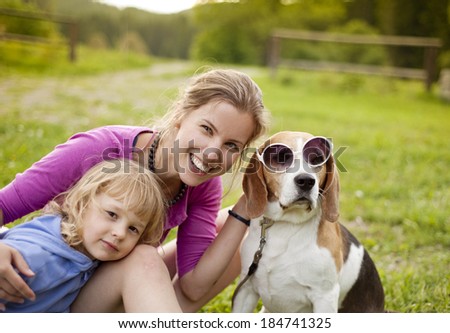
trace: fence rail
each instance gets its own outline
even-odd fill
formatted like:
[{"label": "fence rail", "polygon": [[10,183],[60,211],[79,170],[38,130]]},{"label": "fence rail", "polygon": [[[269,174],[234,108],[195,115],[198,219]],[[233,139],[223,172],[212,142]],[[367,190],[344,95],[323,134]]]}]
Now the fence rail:
[{"label": "fence rail", "polygon": [[[21,18],[25,19],[46,21],[69,26],[68,55],[70,62],[76,62],[76,48],[78,32],[78,26],[76,22],[69,17],[65,16],[46,13],[37,13],[29,12],[7,8],[0,8],[0,15]],[[0,40],[14,40],[25,43],[50,43],[49,39],[42,37],[19,34],[5,33],[0,33]]]},{"label": "fence rail", "polygon": [[[269,62],[273,76],[275,77],[278,66],[283,66],[291,68],[297,68],[309,70],[321,70],[374,75],[378,75],[407,78],[423,80],[427,91],[429,90],[436,77],[436,64],[438,52],[442,46],[442,42],[437,38],[428,38],[408,36],[397,36],[383,35],[381,36],[328,33],[313,31],[303,31],[283,29],[277,29],[272,32],[270,49]],[[355,64],[343,63],[327,61],[314,61],[301,59],[297,60],[281,58],[281,39],[305,41],[326,42],[350,44],[396,46],[419,47],[424,48],[424,65],[423,69]]]}]

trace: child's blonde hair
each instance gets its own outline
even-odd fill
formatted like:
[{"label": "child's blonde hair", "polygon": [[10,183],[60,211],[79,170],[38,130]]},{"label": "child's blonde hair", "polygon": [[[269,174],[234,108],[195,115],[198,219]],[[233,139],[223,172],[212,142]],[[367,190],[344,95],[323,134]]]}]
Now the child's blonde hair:
[{"label": "child's blonde hair", "polygon": [[163,233],[166,211],[166,206],[158,177],[132,160],[113,160],[101,162],[93,167],[69,190],[63,193],[57,201],[63,201],[59,205],[54,201],[50,207],[50,211],[62,215],[61,233],[69,245],[76,247],[82,243],[83,227],[83,215],[87,207],[94,202],[96,194],[104,193],[123,203],[127,210],[134,213],[140,220],[148,222],[146,227],[138,242],[158,246]]}]

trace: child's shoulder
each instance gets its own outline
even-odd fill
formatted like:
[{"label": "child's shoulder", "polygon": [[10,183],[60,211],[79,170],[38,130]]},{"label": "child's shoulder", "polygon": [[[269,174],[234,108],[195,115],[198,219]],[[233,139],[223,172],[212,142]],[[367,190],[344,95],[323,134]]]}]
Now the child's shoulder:
[{"label": "child's shoulder", "polygon": [[9,229],[5,233],[5,238],[13,236],[18,237],[21,235],[27,236],[29,232],[34,233],[55,234],[59,234],[61,221],[61,216],[56,214],[46,214],[35,217],[30,220],[17,225]]},{"label": "child's shoulder", "polygon": [[45,284],[54,279],[64,278],[70,271],[84,271],[92,267],[95,263],[83,254],[72,248],[66,243],[61,235],[61,216],[52,214],[37,217],[29,221],[14,227],[5,232],[5,236],[2,240],[8,245],[13,247],[20,252],[32,271],[35,273],[35,277],[27,278],[27,283],[31,284],[38,290],[49,287]]}]

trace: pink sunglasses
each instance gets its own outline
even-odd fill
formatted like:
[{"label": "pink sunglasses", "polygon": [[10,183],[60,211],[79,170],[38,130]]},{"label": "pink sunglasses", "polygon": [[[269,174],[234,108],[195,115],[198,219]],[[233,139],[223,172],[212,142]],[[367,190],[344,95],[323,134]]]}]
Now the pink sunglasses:
[{"label": "pink sunglasses", "polygon": [[[266,147],[261,154],[257,150],[257,157],[264,165],[268,169],[273,172],[283,172],[290,168],[295,163],[295,151],[288,146],[282,143],[274,143]],[[330,157],[332,153],[332,143],[328,138],[318,136],[309,139],[304,144],[301,151],[303,159],[309,166],[315,168],[324,165]]]}]

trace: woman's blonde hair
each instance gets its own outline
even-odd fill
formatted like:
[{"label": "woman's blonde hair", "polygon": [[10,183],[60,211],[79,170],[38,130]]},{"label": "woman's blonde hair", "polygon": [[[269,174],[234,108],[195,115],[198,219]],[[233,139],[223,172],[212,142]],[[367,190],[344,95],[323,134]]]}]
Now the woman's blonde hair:
[{"label": "woman's blonde hair", "polygon": [[[166,214],[166,206],[158,177],[134,161],[126,159],[124,160],[111,160],[101,162],[93,167],[69,190],[61,194],[50,206],[50,212],[57,213],[62,216],[61,232],[67,243],[71,246],[77,246],[82,243],[83,227],[83,215],[87,207],[91,204],[95,204],[95,195],[103,193],[123,203],[127,210],[135,214],[140,220],[148,222],[146,227],[138,242],[158,246],[163,233]],[[60,205],[55,203],[63,201]]]},{"label": "woman's blonde hair", "polygon": [[251,137],[246,144],[248,145],[267,132],[269,124],[269,114],[263,104],[261,91],[257,84],[246,74],[235,70],[227,69],[215,69],[203,73],[193,77],[191,82],[174,103],[158,125],[158,129],[164,134],[177,126],[183,119],[187,115],[191,112],[210,102],[227,102],[241,112],[245,113],[249,113],[253,116],[255,127]]}]

